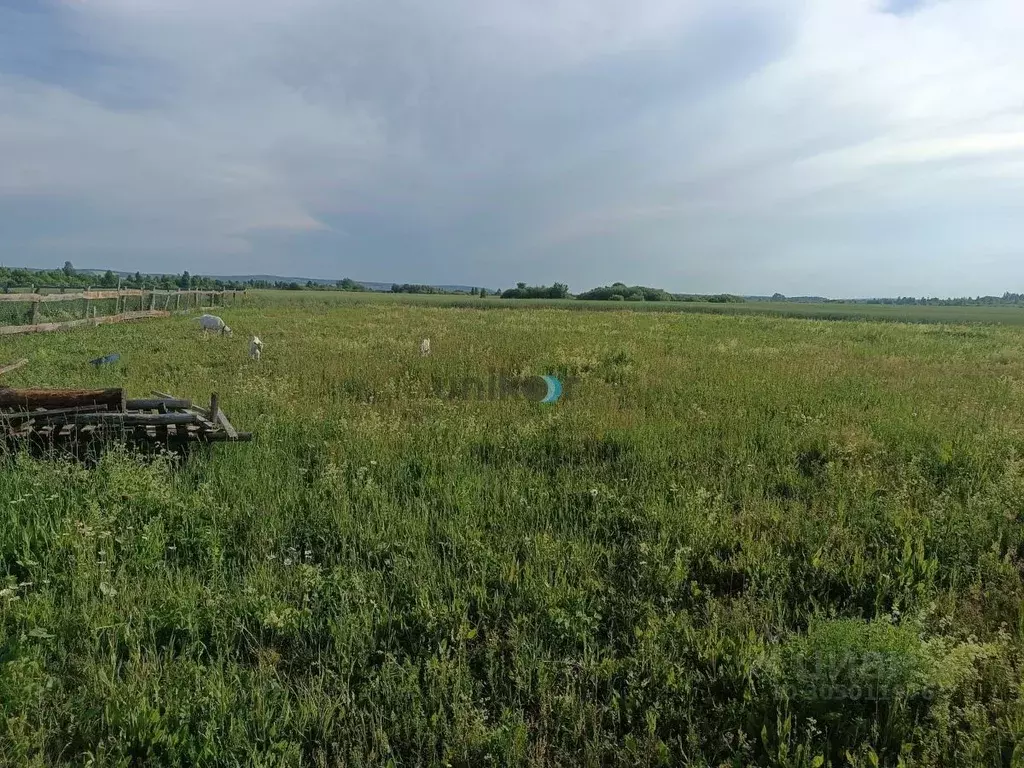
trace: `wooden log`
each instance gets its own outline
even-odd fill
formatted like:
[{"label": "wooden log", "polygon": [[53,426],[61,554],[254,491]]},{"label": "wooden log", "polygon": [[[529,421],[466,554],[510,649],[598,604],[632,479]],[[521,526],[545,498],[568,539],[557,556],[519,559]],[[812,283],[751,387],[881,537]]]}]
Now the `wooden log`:
[{"label": "wooden log", "polygon": [[126,410],[131,411],[156,410],[186,410],[192,407],[192,402],[189,400],[175,399],[169,398],[151,399],[130,399],[126,401]]},{"label": "wooden log", "polygon": [[0,422],[15,423],[20,423],[28,421],[37,422],[43,422],[53,419],[60,419],[72,415],[98,412],[106,409],[107,405],[92,405],[79,407],[36,410],[28,410],[4,413],[0,413]]},{"label": "wooden log", "polygon": [[179,425],[195,424],[200,420],[195,414],[183,413],[153,414],[133,413],[96,412],[98,413],[69,414],[63,418],[69,422],[79,424],[99,424],[121,426],[163,426],[172,424]]},{"label": "wooden log", "polygon": [[29,389],[0,388],[0,408],[23,410],[30,410],[36,408],[71,408],[84,406],[103,405],[113,409],[124,411],[125,399],[124,389],[119,388],[95,390]]},{"label": "wooden log", "polygon": [[15,362],[0,367],[0,375],[2,375],[11,372],[27,365],[29,361],[26,359],[22,359]]}]

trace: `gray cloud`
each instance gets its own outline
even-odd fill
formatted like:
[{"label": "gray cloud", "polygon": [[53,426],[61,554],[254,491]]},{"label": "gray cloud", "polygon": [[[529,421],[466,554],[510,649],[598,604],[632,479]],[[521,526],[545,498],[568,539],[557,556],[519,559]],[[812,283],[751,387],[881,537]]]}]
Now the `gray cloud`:
[{"label": "gray cloud", "polygon": [[1013,213],[1024,169],[1024,89],[1019,80],[1024,11],[1015,0],[814,3],[807,0],[744,0],[732,3],[602,0],[508,3],[450,0],[380,4],[364,0],[218,0],[71,0],[28,5],[0,0],[0,216],[4,261],[197,271],[282,273],[500,285],[520,280],[569,282],[575,289],[619,279],[697,291],[868,293],[963,293],[1020,289],[1024,268],[1015,250],[1024,226]]}]

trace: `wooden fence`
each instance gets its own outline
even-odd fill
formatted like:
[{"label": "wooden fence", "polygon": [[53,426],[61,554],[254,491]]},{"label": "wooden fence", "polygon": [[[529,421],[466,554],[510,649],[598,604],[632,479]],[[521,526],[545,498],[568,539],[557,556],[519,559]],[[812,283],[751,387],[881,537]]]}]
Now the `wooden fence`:
[{"label": "wooden fence", "polygon": [[[175,313],[189,312],[198,309],[208,309],[236,304],[240,298],[244,299],[245,291],[227,290],[219,291],[186,290],[170,291],[135,289],[115,289],[111,290],[90,290],[68,293],[16,293],[0,294],[0,303],[15,302],[31,304],[31,322],[27,324],[0,326],[0,336],[28,333],[55,331],[89,325],[95,325],[154,317],[165,317]],[[76,319],[57,322],[40,322],[40,305],[56,302],[73,302],[82,302],[81,316]],[[115,314],[97,316],[95,306],[90,306],[90,302],[115,300]]]}]

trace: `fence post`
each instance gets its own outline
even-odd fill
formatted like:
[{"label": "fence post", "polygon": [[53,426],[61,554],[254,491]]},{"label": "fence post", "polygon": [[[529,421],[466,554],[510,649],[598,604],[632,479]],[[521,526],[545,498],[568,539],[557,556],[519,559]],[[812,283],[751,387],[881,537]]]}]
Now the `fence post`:
[{"label": "fence post", "polygon": [[39,304],[38,300],[32,302],[32,314],[31,325],[37,325],[39,320]]}]

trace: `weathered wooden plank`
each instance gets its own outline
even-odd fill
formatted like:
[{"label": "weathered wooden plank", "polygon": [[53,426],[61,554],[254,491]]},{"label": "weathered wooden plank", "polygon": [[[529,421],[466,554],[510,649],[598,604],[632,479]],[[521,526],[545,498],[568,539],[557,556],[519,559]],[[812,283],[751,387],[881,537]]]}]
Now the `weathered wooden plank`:
[{"label": "weathered wooden plank", "polygon": [[99,405],[103,405],[120,410],[124,409],[125,401],[124,390],[120,388],[96,390],[46,389],[22,389],[0,388],[0,408],[23,410],[38,408],[73,408]]},{"label": "weathered wooden plank", "polygon": [[223,427],[230,440],[238,440],[238,433],[228,420],[224,412],[218,409],[216,415],[216,419]]},{"label": "weathered wooden plank", "polygon": [[22,359],[15,362],[0,367],[0,375],[8,373],[23,367],[29,363],[28,359]]},{"label": "weathered wooden plank", "polygon": [[183,410],[191,408],[192,404],[190,400],[177,399],[169,397],[161,397],[158,399],[131,399],[126,401],[126,410],[131,411],[135,411],[156,410],[160,411],[171,410]]},{"label": "weathered wooden plank", "polygon": [[199,417],[193,414],[183,413],[153,414],[135,413],[101,413],[70,415],[65,417],[68,421],[80,424],[99,424],[115,426],[152,426],[172,424],[196,424]]},{"label": "weathered wooden plank", "polygon": [[64,408],[0,412],[0,419],[13,423],[20,423],[28,421],[42,422],[47,420],[60,419],[70,415],[103,411],[108,410],[108,405],[98,405]]},{"label": "weathered wooden plank", "polygon": [[169,317],[171,313],[160,310],[147,311],[127,312],[115,315],[76,319],[75,320],[51,323],[41,323],[26,325],[4,326],[0,327],[0,336],[57,331],[71,329],[87,325],[110,324],[139,319],[162,317]]}]

